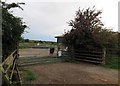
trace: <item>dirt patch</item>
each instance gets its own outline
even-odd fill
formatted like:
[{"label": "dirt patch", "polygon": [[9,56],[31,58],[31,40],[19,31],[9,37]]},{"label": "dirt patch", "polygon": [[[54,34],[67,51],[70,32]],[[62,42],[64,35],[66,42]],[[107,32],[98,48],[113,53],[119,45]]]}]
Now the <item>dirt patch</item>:
[{"label": "dirt patch", "polygon": [[[43,57],[51,55],[49,53],[49,49],[40,49],[30,48],[26,48],[24,49],[19,49],[20,58],[21,57]],[[57,50],[55,50],[54,55],[55,57],[57,54]]]},{"label": "dirt patch", "polygon": [[51,64],[37,65],[25,67],[30,70],[35,74],[37,75],[35,76],[38,76],[37,80],[29,82],[29,83],[34,84],[117,84],[118,82],[118,72],[117,70],[105,69],[105,68],[94,65],[82,63],[78,64],[70,63],[54,63],[56,64]]}]

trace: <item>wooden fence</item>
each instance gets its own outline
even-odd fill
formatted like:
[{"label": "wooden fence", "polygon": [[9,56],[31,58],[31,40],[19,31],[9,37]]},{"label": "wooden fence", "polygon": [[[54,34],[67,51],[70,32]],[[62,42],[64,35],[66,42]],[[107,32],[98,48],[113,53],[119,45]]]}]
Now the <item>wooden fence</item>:
[{"label": "wooden fence", "polygon": [[107,49],[103,49],[101,52],[95,51],[87,51],[81,50],[67,51],[62,51],[63,58],[64,57],[71,57],[68,59],[72,58],[71,59],[83,61],[95,63],[105,64],[106,50]]},{"label": "wooden fence", "polygon": [[2,70],[3,84],[4,84],[8,86],[14,86],[15,84],[19,84],[20,86],[20,78],[18,69],[17,65],[18,51],[19,50],[15,50],[15,51],[11,53],[12,54],[8,56],[4,61],[4,63],[3,61],[0,65],[1,72]]}]

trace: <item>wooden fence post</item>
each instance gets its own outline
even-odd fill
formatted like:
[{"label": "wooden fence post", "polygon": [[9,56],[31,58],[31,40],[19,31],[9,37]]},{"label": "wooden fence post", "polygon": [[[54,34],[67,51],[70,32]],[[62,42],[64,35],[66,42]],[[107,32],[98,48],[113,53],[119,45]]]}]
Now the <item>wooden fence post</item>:
[{"label": "wooden fence post", "polygon": [[71,55],[72,53],[71,61],[74,57],[74,47],[72,45],[71,50]]},{"label": "wooden fence post", "polygon": [[106,48],[103,48],[103,54],[102,58],[103,60],[102,64],[106,64],[106,60],[105,62],[106,58],[105,60],[106,54]]}]

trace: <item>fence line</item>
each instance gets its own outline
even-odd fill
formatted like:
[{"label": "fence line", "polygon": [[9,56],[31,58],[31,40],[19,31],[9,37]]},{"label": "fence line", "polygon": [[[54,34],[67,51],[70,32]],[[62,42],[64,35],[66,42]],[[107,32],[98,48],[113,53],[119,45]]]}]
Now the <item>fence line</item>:
[{"label": "fence line", "polygon": [[92,51],[78,50],[74,50],[74,52],[68,51],[62,51],[63,53],[63,57],[68,57],[66,56],[73,58],[71,59],[85,61],[95,63],[105,64],[106,50],[107,49],[104,49],[100,51]]},{"label": "fence line", "polygon": [[[3,79],[6,84],[10,86],[14,85],[14,83],[16,83],[18,84],[21,85],[20,80],[19,77],[20,78],[17,68],[17,62],[18,54],[18,50],[15,50],[15,51],[10,54],[12,55],[10,55],[4,60],[5,61],[0,64],[0,68],[2,72]],[[14,78],[16,77],[16,79],[19,79],[19,81],[14,82],[16,81],[15,80]],[[13,76],[14,76],[15,77],[13,77]]]}]

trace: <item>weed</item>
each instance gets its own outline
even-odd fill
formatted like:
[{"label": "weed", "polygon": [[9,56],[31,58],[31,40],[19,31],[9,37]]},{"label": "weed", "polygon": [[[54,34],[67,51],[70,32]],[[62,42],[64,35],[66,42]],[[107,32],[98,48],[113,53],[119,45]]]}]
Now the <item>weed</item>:
[{"label": "weed", "polygon": [[25,80],[26,79],[28,81],[36,80],[37,78],[37,77],[33,72],[29,70],[25,70],[26,72]]}]

